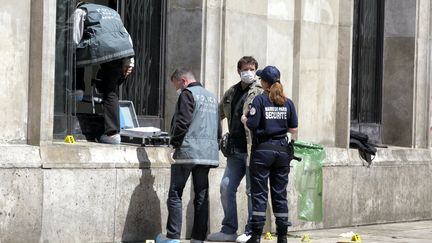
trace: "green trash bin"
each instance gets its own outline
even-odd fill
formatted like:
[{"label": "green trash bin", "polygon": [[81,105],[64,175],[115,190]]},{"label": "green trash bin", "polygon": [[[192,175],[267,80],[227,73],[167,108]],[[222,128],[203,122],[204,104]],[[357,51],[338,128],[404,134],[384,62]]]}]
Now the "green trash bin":
[{"label": "green trash bin", "polygon": [[323,182],[322,165],[326,155],[323,147],[320,145],[302,141],[294,141],[294,156],[302,158],[301,162],[294,163],[294,185],[298,195],[297,206],[299,219],[307,221],[322,221],[323,216],[322,199],[322,188]]}]

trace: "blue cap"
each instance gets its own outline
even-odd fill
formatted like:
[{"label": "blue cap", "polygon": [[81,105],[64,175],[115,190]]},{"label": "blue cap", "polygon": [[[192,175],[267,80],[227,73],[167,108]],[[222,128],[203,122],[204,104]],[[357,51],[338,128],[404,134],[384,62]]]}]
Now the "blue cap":
[{"label": "blue cap", "polygon": [[264,69],[260,70],[257,71],[256,74],[258,76],[262,79],[266,81],[271,85],[275,83],[276,82],[280,82],[280,71],[274,66],[266,66]]}]

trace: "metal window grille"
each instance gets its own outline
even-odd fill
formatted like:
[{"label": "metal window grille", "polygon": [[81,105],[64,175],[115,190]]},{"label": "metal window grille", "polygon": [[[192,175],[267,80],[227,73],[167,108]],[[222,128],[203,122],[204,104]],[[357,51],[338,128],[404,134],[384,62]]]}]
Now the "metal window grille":
[{"label": "metal window grille", "polygon": [[163,74],[162,66],[163,60],[163,17],[164,1],[158,0],[124,0],[121,5],[121,11],[125,26],[132,38],[135,52],[135,69],[133,73],[123,85],[121,92],[121,98],[133,101],[138,116],[153,116],[162,118],[163,114],[163,106],[164,88],[162,80]]}]

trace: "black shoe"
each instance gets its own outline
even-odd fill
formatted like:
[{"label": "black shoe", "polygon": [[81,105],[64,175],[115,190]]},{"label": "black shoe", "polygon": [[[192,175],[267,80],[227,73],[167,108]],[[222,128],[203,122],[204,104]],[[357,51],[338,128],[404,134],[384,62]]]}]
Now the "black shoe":
[{"label": "black shoe", "polygon": [[251,237],[248,241],[245,242],[247,243],[260,243],[261,235],[262,234],[257,234],[253,233]]}]

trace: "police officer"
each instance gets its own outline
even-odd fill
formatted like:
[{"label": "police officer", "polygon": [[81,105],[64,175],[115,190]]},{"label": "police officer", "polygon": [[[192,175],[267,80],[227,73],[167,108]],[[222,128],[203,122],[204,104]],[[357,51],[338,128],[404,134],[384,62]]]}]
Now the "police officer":
[{"label": "police officer", "polygon": [[280,82],[280,72],[275,66],[267,66],[262,70],[258,70],[256,75],[260,77],[264,93],[256,97],[253,101],[247,114],[242,116],[242,120],[252,132],[253,136],[250,166],[251,193],[252,203],[252,215],[250,223],[253,232],[252,236],[247,242],[259,243],[265,221],[265,217],[268,194],[267,180],[270,179],[270,188],[272,200],[273,212],[276,219],[276,223],[278,236],[278,243],[287,242],[288,217],[287,194],[288,176],[290,169],[289,165],[290,161],[293,157],[293,146],[288,142],[287,133],[296,133],[298,123],[295,108],[293,102],[284,95],[282,84]]},{"label": "police officer", "polygon": [[166,235],[159,233],[156,239],[156,243],[180,243],[180,239],[182,223],[182,195],[187,181],[191,174],[195,193],[194,202],[194,213],[193,224],[190,243],[203,243],[207,234],[208,218],[209,212],[208,201],[209,181],[208,176],[210,168],[219,166],[218,149],[218,140],[220,129],[217,98],[201,86],[190,69],[186,68],[177,68],[171,76],[171,82],[179,94],[174,115],[172,121],[170,144],[174,147],[175,151],[172,157],[174,161],[171,167],[171,177],[167,203],[168,209],[168,215],[166,231]]},{"label": "police officer", "polygon": [[99,142],[113,144],[119,144],[121,140],[120,135],[120,118],[117,88],[132,71],[134,64],[134,56],[135,54],[130,36],[124,26],[120,16],[116,11],[103,5],[88,3],[79,1],[73,16],[74,20],[73,39],[76,45],[76,83],[75,100],[81,101],[85,89],[84,78],[84,67],[92,65],[100,65],[100,69],[96,77],[102,81],[96,83],[97,88],[103,93],[104,123],[104,134],[100,137]]}]

